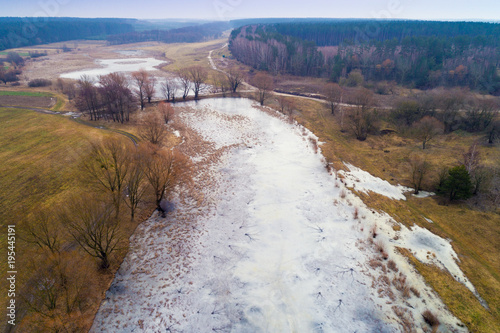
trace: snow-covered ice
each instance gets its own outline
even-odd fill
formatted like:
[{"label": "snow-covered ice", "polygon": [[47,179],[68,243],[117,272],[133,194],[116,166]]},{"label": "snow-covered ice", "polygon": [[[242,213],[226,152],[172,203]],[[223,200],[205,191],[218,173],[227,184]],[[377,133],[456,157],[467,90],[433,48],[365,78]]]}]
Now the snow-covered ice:
[{"label": "snow-covered ice", "polygon": [[148,71],[154,71],[158,69],[154,68],[165,62],[165,61],[152,58],[124,58],[120,59],[99,59],[95,60],[97,68],[83,70],[61,74],[60,77],[78,80],[83,75],[87,75],[97,82],[99,75],[106,75],[115,72],[131,72],[136,71],[142,68]]},{"label": "snow-covered ice", "polygon": [[[245,99],[210,99],[185,104],[177,109],[177,121],[186,125],[181,134],[186,139],[180,148],[193,159],[197,174],[192,188],[173,198],[176,209],[165,219],[154,216],[140,225],[131,239],[131,247],[95,319],[91,332],[401,332],[402,318],[394,313],[395,309],[412,319],[416,327],[424,324],[420,314],[426,307],[437,313],[445,331],[462,331],[455,326],[457,321],[405,260],[392,253],[413,284],[421,290],[423,298],[395,296],[390,282],[395,273],[375,269],[373,265],[386,266],[367,242],[367,229],[375,223],[384,224],[389,218],[368,208],[338,180],[326,171],[324,159],[311,143],[315,138],[308,130],[254,106],[252,101]],[[400,198],[386,186],[384,193]],[[190,142],[195,148],[186,149]],[[409,238],[405,243],[416,241]]]},{"label": "snow-covered ice", "polygon": [[344,181],[347,186],[356,190],[357,191],[366,193],[373,192],[383,195],[392,199],[401,200],[406,200],[404,192],[412,191],[412,189],[401,185],[395,186],[386,181],[374,176],[367,172],[348,163],[345,164],[349,171],[341,170],[337,172],[344,177]]}]

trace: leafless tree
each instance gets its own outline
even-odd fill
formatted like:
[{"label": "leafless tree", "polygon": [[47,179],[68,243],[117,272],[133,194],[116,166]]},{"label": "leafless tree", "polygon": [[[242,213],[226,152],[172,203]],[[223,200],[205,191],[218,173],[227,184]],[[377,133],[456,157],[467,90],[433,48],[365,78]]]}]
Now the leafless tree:
[{"label": "leafless tree", "polygon": [[122,123],[129,120],[130,113],[136,108],[135,99],[129,87],[128,81],[125,75],[121,73],[110,73],[110,74],[98,77],[100,86],[98,89],[105,108],[107,113],[112,119],[113,121],[117,121]]},{"label": "leafless tree", "polygon": [[147,82],[146,80],[145,89],[145,93],[148,103],[151,103],[152,97],[153,99],[155,92],[156,94],[156,84],[157,80],[155,76],[153,75],[149,75]]},{"label": "leafless tree", "polygon": [[410,172],[411,178],[411,182],[414,189],[414,194],[419,194],[426,175],[427,175],[430,170],[430,164],[422,156],[416,155],[412,155],[414,156],[410,156],[409,161]]},{"label": "leafless tree", "polygon": [[240,72],[235,69],[230,69],[226,74],[227,80],[230,90],[235,94],[237,90],[243,81],[243,76]]},{"label": "leafless tree", "polygon": [[135,154],[126,182],[125,187],[125,202],[130,210],[131,218],[134,219],[136,210],[139,204],[142,200],[146,192],[146,180],[141,159],[139,154]]},{"label": "leafless tree", "polygon": [[41,208],[22,224],[22,239],[27,242],[35,245],[42,249],[47,249],[52,253],[59,252],[62,239],[61,235],[61,231],[59,227],[58,214],[54,209]]},{"label": "leafless tree", "polygon": [[460,89],[454,89],[442,93],[437,96],[437,100],[439,107],[440,111],[436,113],[436,117],[443,123],[444,127],[444,132],[448,133],[452,132],[455,128],[459,115],[459,111],[464,107],[464,103],[467,95],[467,91]]},{"label": "leafless tree", "polygon": [[257,98],[260,104],[263,105],[270,95],[272,90],[274,89],[274,84],[273,79],[269,74],[262,72],[258,72],[255,76],[252,81],[253,85],[258,89],[258,93]]},{"label": "leafless tree", "polygon": [[373,93],[367,89],[363,88],[358,90],[354,96],[353,100],[356,105],[355,107],[351,109],[349,113],[347,114],[351,130],[358,140],[362,141],[366,140],[369,132],[375,129],[375,125],[376,121],[373,108],[374,101],[373,97]]},{"label": "leafless tree", "polygon": [[171,78],[167,78],[161,85],[161,89],[164,96],[167,101],[170,101],[175,102],[175,97],[178,89],[177,84],[175,79]]},{"label": "leafless tree", "polygon": [[131,143],[127,140],[116,138],[109,138],[102,142],[96,142],[92,143],[89,155],[85,160],[83,164],[84,177],[93,185],[111,197],[115,212],[118,216],[123,193],[127,179],[131,163],[130,155],[133,150]]},{"label": "leafless tree", "polygon": [[166,124],[173,118],[174,114],[174,109],[170,103],[162,102],[161,101],[158,105],[158,111],[163,118]]},{"label": "leafless tree", "polygon": [[470,146],[468,151],[467,152],[463,154],[463,159],[462,163],[466,168],[470,175],[472,175],[479,166],[480,164],[480,160],[481,160],[479,148],[477,143],[475,143]]},{"label": "leafless tree", "polygon": [[188,76],[193,85],[192,89],[193,89],[195,99],[198,99],[199,94],[203,84],[207,81],[208,73],[206,69],[200,66],[192,66],[188,68],[187,69]]},{"label": "leafless tree", "polygon": [[157,145],[162,145],[167,133],[164,121],[157,112],[151,112],[145,115],[144,115],[141,121],[139,132],[139,137],[147,142]]},{"label": "leafless tree", "polygon": [[276,97],[281,113],[285,114],[286,111],[290,102],[290,100],[286,95],[282,94],[278,94]]},{"label": "leafless tree", "polygon": [[149,80],[149,76],[148,72],[144,69],[140,69],[139,71],[133,72],[131,74],[132,78],[135,83],[137,87],[135,92],[138,100],[140,104],[141,110],[143,110],[145,106],[146,96],[146,89],[147,81]]},{"label": "leafless tree", "polygon": [[121,240],[118,219],[113,217],[114,212],[112,207],[96,200],[95,198],[88,197],[73,200],[72,202],[68,203],[67,210],[63,217],[66,227],[73,238],[84,251],[91,256],[100,260],[100,266],[103,270],[109,268],[110,264],[111,255],[117,248]]},{"label": "leafless tree", "polygon": [[443,133],[444,129],[444,124],[437,119],[429,116],[426,116],[417,122],[412,126],[414,135],[416,138],[422,141],[422,149],[426,149],[426,144],[432,139],[438,135]]},{"label": "leafless tree", "polygon": [[192,82],[190,80],[190,76],[189,72],[185,69],[177,72],[177,74],[180,80],[181,85],[182,97],[184,101],[188,95],[190,90],[192,86]]},{"label": "leafless tree", "polygon": [[493,120],[500,107],[499,106],[498,102],[492,99],[486,99],[472,98],[466,105],[465,117],[464,122],[465,130],[472,132],[479,132],[484,130],[488,128]]},{"label": "leafless tree", "polygon": [[162,216],[165,216],[165,211],[162,206],[162,202],[175,185],[178,178],[178,175],[181,171],[183,158],[181,154],[175,151],[162,150],[155,146],[150,144],[142,145],[141,147],[144,174],[155,196],[155,202],[158,210]]},{"label": "leafless tree", "polygon": [[86,260],[73,252],[63,252],[61,253],[52,253],[41,255],[33,255],[26,265],[30,273],[28,278],[19,289],[18,295],[20,308],[29,311],[29,316],[23,318],[23,327],[30,327],[30,331],[72,332],[77,330],[75,324],[67,320],[70,315],[76,311],[84,311],[86,307],[84,300],[94,282],[89,276],[88,272],[90,268]]},{"label": "leafless tree", "polygon": [[328,83],[327,85],[326,83],[324,94],[329,105],[330,106],[331,114],[334,115],[341,102],[343,93],[342,89],[338,84],[334,83]]},{"label": "leafless tree", "polygon": [[226,96],[226,92],[230,89],[228,81],[226,75],[223,74],[219,72],[218,72],[211,76],[211,83],[214,88],[214,93],[220,92],[222,93],[224,98]]},{"label": "leafless tree", "polygon": [[83,75],[78,81],[78,87],[76,97],[76,105],[79,111],[83,113],[87,112],[90,116],[90,120],[98,120],[101,116],[100,111],[101,105],[99,96],[98,91],[94,84],[93,80],[87,75]]}]

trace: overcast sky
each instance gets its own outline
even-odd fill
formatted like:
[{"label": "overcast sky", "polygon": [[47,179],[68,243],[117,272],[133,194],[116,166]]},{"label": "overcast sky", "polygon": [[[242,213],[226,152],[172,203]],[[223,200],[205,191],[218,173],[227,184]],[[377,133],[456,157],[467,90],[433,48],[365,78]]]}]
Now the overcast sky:
[{"label": "overcast sky", "polygon": [[500,0],[292,0],[284,1],[262,0],[0,0],[0,16],[49,16],[90,17],[152,18],[188,18],[225,20],[235,18],[276,17],[318,17],[341,18],[399,18],[422,19],[465,20],[473,19],[486,20],[500,20]]}]

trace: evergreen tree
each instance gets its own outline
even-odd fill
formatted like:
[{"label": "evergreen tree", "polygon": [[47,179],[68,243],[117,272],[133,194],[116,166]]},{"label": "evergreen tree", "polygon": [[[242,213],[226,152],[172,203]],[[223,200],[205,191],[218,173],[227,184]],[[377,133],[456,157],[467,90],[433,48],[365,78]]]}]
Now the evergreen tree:
[{"label": "evergreen tree", "polygon": [[469,199],[472,195],[472,184],[470,176],[465,166],[461,165],[452,168],[448,170],[448,175],[439,189],[439,190],[443,195],[447,195],[451,201],[459,199]]}]

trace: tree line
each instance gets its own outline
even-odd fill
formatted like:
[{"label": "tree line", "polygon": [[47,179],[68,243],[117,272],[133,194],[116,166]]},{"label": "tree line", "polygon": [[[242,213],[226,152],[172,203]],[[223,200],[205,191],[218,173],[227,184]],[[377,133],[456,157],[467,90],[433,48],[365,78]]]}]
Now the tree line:
[{"label": "tree line", "polygon": [[108,43],[114,45],[150,41],[155,41],[167,43],[190,43],[199,42],[212,39],[220,38],[223,31],[228,30],[230,27],[227,22],[215,22],[168,30],[160,30],[134,31],[108,36],[107,39]]},{"label": "tree line", "polygon": [[90,120],[106,120],[123,123],[130,121],[130,115],[139,108],[143,111],[147,104],[152,104],[154,97],[159,94],[167,101],[175,103],[179,99],[186,100],[191,91],[195,100],[200,98],[200,94],[207,92],[210,84],[212,93],[220,93],[224,96],[228,93],[236,93],[244,78],[238,71],[230,70],[226,73],[215,73],[210,76],[207,70],[201,66],[190,66],[176,72],[174,76],[160,80],[150,73],[142,69],[131,73],[130,77],[122,73],[112,73],[101,76],[95,81],[91,77],[84,75],[77,81],[58,79],[56,83],[57,89],[68,96],[72,100],[79,111],[88,116]]},{"label": "tree line", "polygon": [[0,50],[50,43],[80,39],[95,38],[104,38],[109,35],[130,32],[134,30],[130,20],[122,19],[104,19],[98,18],[94,19],[80,18],[57,18],[37,17],[31,18],[9,17],[2,17],[0,20]]},{"label": "tree line", "polygon": [[462,86],[494,94],[500,94],[500,77],[497,70],[500,64],[499,44],[500,24],[465,22],[376,21],[363,20],[304,23],[288,23],[249,25],[233,30],[230,39],[230,50],[238,60],[257,69],[270,71],[275,74],[282,73],[305,76],[317,76],[326,77],[335,82],[347,77],[352,71],[359,71],[365,79],[375,81],[391,81],[411,87],[424,88],[431,88],[439,86]]}]

